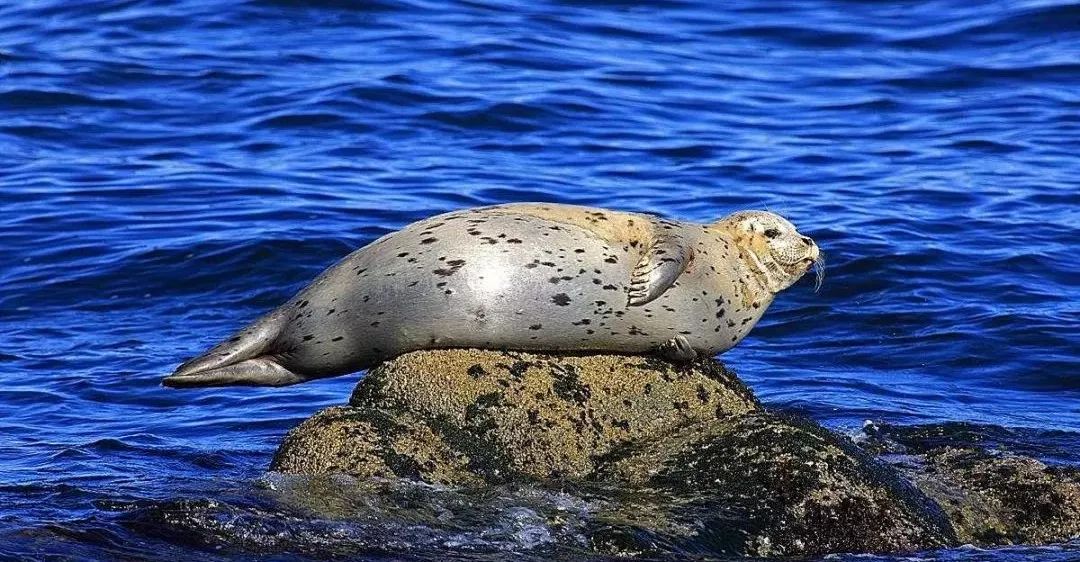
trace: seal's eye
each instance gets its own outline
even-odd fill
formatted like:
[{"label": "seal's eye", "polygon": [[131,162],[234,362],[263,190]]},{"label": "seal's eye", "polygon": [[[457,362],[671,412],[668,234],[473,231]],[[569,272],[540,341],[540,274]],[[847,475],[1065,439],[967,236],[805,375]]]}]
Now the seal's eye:
[{"label": "seal's eye", "polygon": [[780,236],[780,231],[775,228],[769,228],[764,231],[764,235],[768,238],[773,239],[771,238],[776,238]]}]

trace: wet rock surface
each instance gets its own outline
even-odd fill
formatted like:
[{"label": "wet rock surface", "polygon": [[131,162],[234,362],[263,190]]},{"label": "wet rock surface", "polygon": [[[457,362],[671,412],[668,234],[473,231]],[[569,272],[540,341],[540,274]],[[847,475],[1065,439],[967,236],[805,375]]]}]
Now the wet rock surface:
[{"label": "wet rock surface", "polygon": [[[1009,544],[1053,544],[1080,537],[1080,470],[1074,465],[1077,452],[1071,447],[1054,447],[1051,432],[1036,430],[1013,430],[1006,428],[959,423],[919,426],[871,426],[865,429],[864,447],[878,454],[894,466],[946,512],[961,542],[982,546]],[[1038,432],[1037,439],[1028,434]]]},{"label": "wet rock surface", "polygon": [[[844,552],[878,552],[907,551],[943,546],[955,541],[952,529],[943,511],[913,486],[851,444],[807,420],[764,412],[755,412],[722,422],[689,429],[677,438],[650,443],[644,449],[612,462],[601,475],[621,483],[665,490],[688,505],[695,518],[705,517],[710,552],[771,556]],[[674,506],[670,515],[676,519],[687,505]]]}]

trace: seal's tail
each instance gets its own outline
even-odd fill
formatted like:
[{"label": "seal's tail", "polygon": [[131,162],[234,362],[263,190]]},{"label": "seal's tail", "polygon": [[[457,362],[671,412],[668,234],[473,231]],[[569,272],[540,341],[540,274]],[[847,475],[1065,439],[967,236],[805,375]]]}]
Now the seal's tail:
[{"label": "seal's tail", "polygon": [[180,388],[241,385],[252,386],[283,386],[309,380],[290,371],[276,361],[270,353],[281,331],[283,320],[280,314],[276,311],[261,318],[235,335],[201,355],[183,363],[170,375],[161,381],[164,386]]}]

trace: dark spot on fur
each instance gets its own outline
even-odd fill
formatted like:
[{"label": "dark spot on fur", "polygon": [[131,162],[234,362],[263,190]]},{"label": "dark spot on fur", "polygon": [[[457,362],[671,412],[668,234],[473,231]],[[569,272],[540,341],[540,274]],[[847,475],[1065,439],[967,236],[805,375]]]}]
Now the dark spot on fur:
[{"label": "dark spot on fur", "polygon": [[570,297],[565,293],[560,293],[552,296],[552,302],[559,306],[567,306],[571,301]]},{"label": "dark spot on fur", "polygon": [[427,245],[438,241],[438,239],[433,237],[429,237],[431,238],[426,238],[420,241],[420,244]]},{"label": "dark spot on fur", "polygon": [[344,339],[343,336],[338,336],[333,338],[332,337],[331,341],[334,342],[340,341]]},{"label": "dark spot on fur", "polygon": [[397,257],[401,258],[409,255],[409,252],[402,252],[398,254],[397,253]]},{"label": "dark spot on fur", "polygon": [[534,324],[529,326],[529,329],[534,331],[542,329],[542,324]]},{"label": "dark spot on fur", "polygon": [[434,274],[444,277],[450,276],[457,272],[462,266],[459,265],[448,268],[441,268],[433,270]]},{"label": "dark spot on fur", "polygon": [[313,339],[314,338],[313,334],[303,335],[303,341],[309,341]]}]

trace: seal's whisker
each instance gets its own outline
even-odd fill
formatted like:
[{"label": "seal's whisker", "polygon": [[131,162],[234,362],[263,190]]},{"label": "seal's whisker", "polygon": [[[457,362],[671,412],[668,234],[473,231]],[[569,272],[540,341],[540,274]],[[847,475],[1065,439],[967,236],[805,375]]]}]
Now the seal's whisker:
[{"label": "seal's whisker", "polygon": [[817,293],[820,289],[823,283],[825,276],[825,257],[824,253],[820,253],[813,263],[813,267],[815,274],[815,279],[814,292]]}]

